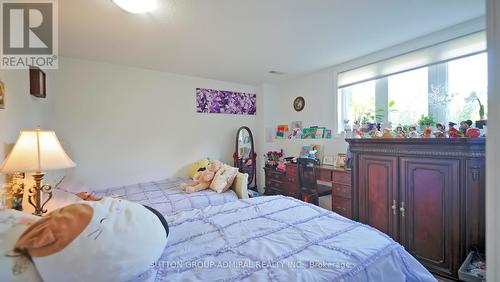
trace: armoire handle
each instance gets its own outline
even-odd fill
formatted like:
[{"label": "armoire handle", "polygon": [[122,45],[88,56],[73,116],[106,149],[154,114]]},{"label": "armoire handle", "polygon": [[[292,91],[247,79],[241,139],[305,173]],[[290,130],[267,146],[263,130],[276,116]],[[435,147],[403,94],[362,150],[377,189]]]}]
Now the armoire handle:
[{"label": "armoire handle", "polygon": [[401,215],[403,218],[405,215],[404,200],[403,202],[402,200],[400,209]]},{"label": "armoire handle", "polygon": [[393,203],[391,207],[393,211],[393,215],[396,215],[396,211],[397,207],[396,204],[396,200],[393,200]]}]

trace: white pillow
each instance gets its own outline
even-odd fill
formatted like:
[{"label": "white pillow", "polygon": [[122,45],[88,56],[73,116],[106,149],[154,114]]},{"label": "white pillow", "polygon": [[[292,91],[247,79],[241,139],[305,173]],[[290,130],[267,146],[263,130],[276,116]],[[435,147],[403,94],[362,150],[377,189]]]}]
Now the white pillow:
[{"label": "white pillow", "polygon": [[226,191],[230,188],[234,181],[238,173],[238,168],[232,167],[224,164],[216,173],[210,185],[210,188],[218,193],[222,193]]},{"label": "white pillow", "polygon": [[15,210],[9,210],[0,210],[0,281],[27,282],[37,282],[42,281],[32,262],[28,257],[22,256],[9,256],[14,254],[13,249],[18,238],[30,225],[32,223],[40,218],[37,216]]}]

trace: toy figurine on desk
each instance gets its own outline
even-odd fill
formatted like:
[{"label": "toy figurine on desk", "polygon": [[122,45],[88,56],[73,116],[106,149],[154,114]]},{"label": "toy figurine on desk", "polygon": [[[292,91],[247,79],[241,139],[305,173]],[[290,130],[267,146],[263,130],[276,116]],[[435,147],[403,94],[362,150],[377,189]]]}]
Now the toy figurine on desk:
[{"label": "toy figurine on desk", "polygon": [[421,137],[426,138],[430,138],[432,134],[432,128],[430,127],[426,127],[423,132],[421,136]]},{"label": "toy figurine on desk", "polygon": [[459,130],[462,134],[462,136],[465,136],[467,132],[467,130],[471,127],[472,123],[472,121],[471,120],[468,120],[460,122],[460,126]]},{"label": "toy figurine on desk", "polygon": [[449,122],[449,125],[448,134],[450,138],[454,138],[463,137],[463,133],[456,129],[455,127],[456,123],[453,122]]},{"label": "toy figurine on desk", "polygon": [[480,137],[481,134],[479,129],[477,128],[468,128],[466,132],[465,136],[471,138],[476,138]]},{"label": "toy figurine on desk", "polygon": [[374,126],[370,131],[369,134],[371,138],[377,138],[382,137],[382,133],[377,129],[378,128]]},{"label": "toy figurine on desk", "polygon": [[383,132],[382,138],[393,138],[393,136],[390,129],[389,128],[385,128],[384,127]]},{"label": "toy figurine on desk", "polygon": [[396,128],[395,133],[397,138],[405,138],[405,134],[401,125],[398,125]]},{"label": "toy figurine on desk", "polygon": [[412,125],[409,127],[408,138],[418,138],[419,136],[415,125]]},{"label": "toy figurine on desk", "polygon": [[446,130],[445,126],[440,123],[439,122],[436,126],[437,131],[434,132],[434,136],[437,138],[445,138],[446,136]]}]

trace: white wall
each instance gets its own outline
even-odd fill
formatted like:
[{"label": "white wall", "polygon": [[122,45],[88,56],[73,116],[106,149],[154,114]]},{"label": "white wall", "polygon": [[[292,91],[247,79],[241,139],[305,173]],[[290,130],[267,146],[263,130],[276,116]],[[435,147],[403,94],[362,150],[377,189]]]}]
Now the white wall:
[{"label": "white wall", "polygon": [[283,101],[282,97],[278,97],[276,88],[274,85],[265,83],[259,87],[259,93],[262,93],[257,97],[261,97],[259,108],[261,109],[258,121],[258,126],[257,131],[260,138],[256,139],[258,149],[257,152],[257,174],[258,188],[260,192],[264,192],[265,182],[265,177],[263,169],[265,165],[265,159],[263,155],[268,151],[279,149],[276,142],[266,142],[266,128],[276,129],[276,115],[275,110],[278,104]]},{"label": "white wall", "polygon": [[[0,80],[4,82],[5,86],[5,109],[0,109],[0,164],[7,155],[6,149],[16,142],[20,129],[32,129],[39,125],[43,127],[42,116],[42,112],[48,101],[44,99],[35,98],[29,94],[29,70],[0,70]],[[0,185],[5,182],[4,177],[0,177]]]},{"label": "white wall", "polygon": [[[277,124],[289,124],[293,121],[302,121],[305,128],[313,125],[322,126],[332,129],[336,129],[336,121],[335,117],[336,109],[334,71],[330,69],[324,71],[318,72],[298,79],[277,84],[273,87],[275,91],[274,95],[279,98],[273,107],[272,115],[274,115],[273,124],[266,125],[275,129]],[[302,146],[306,144],[318,144],[322,145],[322,153],[328,155],[336,155],[337,153],[346,151],[346,144],[342,137],[338,137],[331,139],[312,139],[308,140],[296,139],[288,139],[276,140],[269,147],[276,149],[283,149],[286,156],[297,156]],[[293,107],[293,100],[300,95],[305,98],[305,106],[303,110],[299,112],[295,111]],[[266,97],[270,94],[265,93]]]},{"label": "white wall", "polygon": [[498,144],[500,144],[500,82],[498,79],[500,73],[500,4],[496,0],[488,0],[487,12],[488,24],[487,28],[488,34],[489,83],[488,104],[488,130],[487,149],[486,200],[486,240],[488,281],[500,281],[500,244],[498,240],[500,233],[500,224],[499,220],[500,210],[500,193],[499,189],[500,177],[499,171],[500,163],[500,149]]},{"label": "white wall", "polygon": [[188,165],[197,159],[207,156],[232,164],[236,131],[241,125],[251,127],[256,139],[260,137],[255,130],[257,122],[257,116],[213,114],[204,114],[196,113],[195,101],[195,89],[198,87],[256,93],[256,88],[252,86],[177,75],[141,69],[67,58],[63,58],[60,62],[59,70],[48,71],[48,82],[52,87],[50,108],[45,112],[47,126],[55,130],[71,157],[79,165],[71,172],[95,189],[160,179],[173,176],[186,175]]}]

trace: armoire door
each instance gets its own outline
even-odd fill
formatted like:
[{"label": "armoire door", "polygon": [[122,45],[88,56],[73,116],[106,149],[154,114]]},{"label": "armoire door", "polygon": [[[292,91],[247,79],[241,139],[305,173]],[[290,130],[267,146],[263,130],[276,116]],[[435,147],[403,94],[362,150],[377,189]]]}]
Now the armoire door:
[{"label": "armoire door", "polygon": [[397,189],[397,157],[359,154],[357,167],[359,175],[358,176],[359,181],[358,185],[358,203],[359,221],[374,227],[392,237],[393,239],[398,240],[398,236]]},{"label": "armoire door", "polygon": [[459,241],[460,237],[460,182],[459,175],[460,161],[453,159],[407,158],[401,157],[400,162],[400,209],[400,242],[413,255],[428,268],[445,275],[454,276],[457,271],[456,267],[459,263],[460,249]]}]

